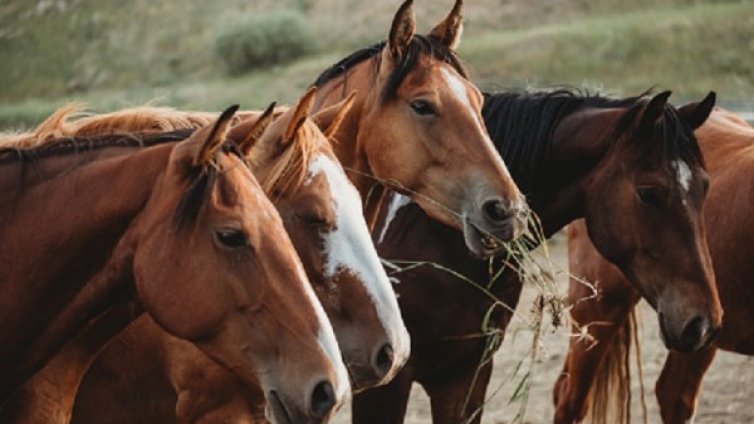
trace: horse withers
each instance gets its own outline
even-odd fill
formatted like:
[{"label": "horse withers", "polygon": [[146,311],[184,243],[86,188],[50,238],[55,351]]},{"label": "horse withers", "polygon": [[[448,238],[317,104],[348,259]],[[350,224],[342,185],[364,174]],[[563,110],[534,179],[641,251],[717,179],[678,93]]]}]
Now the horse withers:
[{"label": "horse withers", "polygon": [[231,109],[184,141],[138,149],[131,154],[108,156],[107,149],[121,149],[134,141],[122,136],[53,141],[31,149],[7,148],[2,153],[0,184],[2,206],[2,303],[0,392],[4,400],[91,320],[123,303],[136,302],[162,327],[173,335],[190,341],[250,385],[262,385],[266,396],[276,400],[271,415],[318,421],[326,419],[348,393],[349,385],[330,323],[315,298],[282,223],[241,156],[225,143],[226,129],[235,109]]}]

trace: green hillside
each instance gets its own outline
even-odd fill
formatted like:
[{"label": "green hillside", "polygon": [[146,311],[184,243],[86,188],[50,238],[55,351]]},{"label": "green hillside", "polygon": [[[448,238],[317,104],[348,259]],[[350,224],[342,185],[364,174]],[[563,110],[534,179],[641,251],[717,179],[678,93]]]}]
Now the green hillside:
[{"label": "green hillside", "polygon": [[[246,107],[260,107],[272,100],[290,102],[326,67],[354,48],[384,38],[398,0],[380,2],[361,0],[225,0],[221,3],[192,0],[175,1],[161,0],[104,1],[90,0],[11,0],[0,5],[0,129],[33,124],[67,100],[84,100],[100,111],[152,101],[181,108],[216,109],[237,101]],[[466,5],[466,32],[460,49],[479,85],[486,89],[561,84],[599,88],[614,94],[632,94],[653,86],[674,89],[680,99],[698,98],[711,88],[717,90],[724,104],[745,105],[754,101],[754,1],[641,0],[630,2],[614,0],[467,0]],[[215,48],[216,38],[227,28],[246,18],[281,8],[301,12],[316,35],[317,48],[297,61],[231,77]],[[446,13],[453,1],[415,0],[419,30],[426,31]]]}]

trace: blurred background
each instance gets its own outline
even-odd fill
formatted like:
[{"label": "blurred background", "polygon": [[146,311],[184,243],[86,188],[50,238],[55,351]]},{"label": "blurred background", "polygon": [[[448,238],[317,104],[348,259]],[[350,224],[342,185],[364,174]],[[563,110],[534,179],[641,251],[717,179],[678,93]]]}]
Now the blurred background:
[{"label": "blurred background", "polygon": [[[69,100],[86,101],[94,110],[103,111],[150,102],[179,108],[217,110],[233,103],[256,109],[274,100],[290,103],[315,79],[319,72],[353,50],[384,39],[400,0],[224,0],[220,2],[193,0],[0,0],[0,131],[34,124]],[[466,29],[460,50],[479,86],[486,90],[529,86],[542,87],[561,85],[592,88],[608,94],[633,95],[651,87],[674,90],[674,102],[701,98],[710,88],[718,91],[720,103],[737,110],[754,110],[754,0],[468,0],[465,9]],[[417,0],[415,6],[419,31],[426,32],[446,14],[453,1]]]}]

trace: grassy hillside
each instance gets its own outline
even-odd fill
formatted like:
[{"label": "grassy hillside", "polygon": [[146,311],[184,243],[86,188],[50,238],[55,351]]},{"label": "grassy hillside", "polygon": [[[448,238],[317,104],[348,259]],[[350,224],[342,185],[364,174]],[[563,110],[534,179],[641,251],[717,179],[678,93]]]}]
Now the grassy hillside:
[{"label": "grassy hillside", "polygon": [[[224,0],[220,5],[199,0],[168,1],[164,0],[99,1],[95,0],[14,0],[0,4],[0,129],[34,123],[64,102],[75,99],[86,101],[101,111],[151,101],[183,108],[217,109],[236,101],[247,107],[260,107],[272,100],[291,102],[316,76],[318,72],[354,48],[383,38],[399,1],[335,0]],[[674,89],[680,98],[697,98],[710,89],[716,89],[724,102],[751,102],[754,97],[754,1],[650,0],[468,0],[466,7],[466,30],[460,52],[470,65],[477,82],[484,88],[561,84],[596,87],[617,94],[637,93],[653,85]],[[278,8],[294,9],[304,13],[317,36],[319,48],[306,57],[286,66],[281,65],[232,78],[213,48],[217,36],[225,28],[242,18]],[[446,13],[452,1],[416,0],[419,30],[426,31]]]}]

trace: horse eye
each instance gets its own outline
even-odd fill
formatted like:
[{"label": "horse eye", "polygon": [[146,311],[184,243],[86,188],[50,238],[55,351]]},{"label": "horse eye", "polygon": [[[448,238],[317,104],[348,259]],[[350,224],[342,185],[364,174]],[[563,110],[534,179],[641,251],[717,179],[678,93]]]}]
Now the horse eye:
[{"label": "horse eye", "polygon": [[315,214],[296,214],[297,218],[301,221],[308,225],[319,227],[327,226],[327,222],[325,218]]},{"label": "horse eye", "polygon": [[415,100],[410,103],[411,109],[420,116],[424,116],[435,115],[436,113],[434,108],[428,101],[424,100]]},{"label": "horse eye", "polygon": [[662,196],[661,192],[658,188],[654,187],[645,187],[647,186],[637,188],[637,194],[641,202],[650,206],[658,207],[662,205]]},{"label": "horse eye", "polygon": [[245,247],[250,245],[249,241],[246,235],[242,230],[234,229],[222,229],[215,232],[217,238],[220,243],[226,247],[231,248],[236,248]]}]

